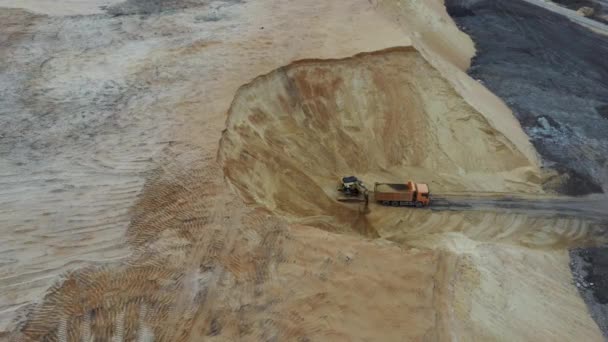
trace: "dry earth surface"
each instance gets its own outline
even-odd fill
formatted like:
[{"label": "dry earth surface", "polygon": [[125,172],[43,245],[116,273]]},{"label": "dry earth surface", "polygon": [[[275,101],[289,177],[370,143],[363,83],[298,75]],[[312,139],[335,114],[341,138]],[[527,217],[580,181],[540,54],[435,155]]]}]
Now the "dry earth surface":
[{"label": "dry earth surface", "polygon": [[399,181],[412,176],[440,192],[474,191],[544,195],[546,184],[560,177],[544,169],[529,139],[508,106],[466,73],[475,50],[472,40],[457,28],[440,0],[424,1],[237,1],[55,1],[32,0],[0,2],[0,45],[0,161],[0,234],[0,338],[18,341],[291,340],[303,341],[401,340],[602,340],[602,334],[578,292],[569,269],[568,248],[598,246],[608,241],[600,223],[575,217],[487,211],[437,211],[371,206],[368,212],[332,200],[336,180],[347,172],[371,181]]}]

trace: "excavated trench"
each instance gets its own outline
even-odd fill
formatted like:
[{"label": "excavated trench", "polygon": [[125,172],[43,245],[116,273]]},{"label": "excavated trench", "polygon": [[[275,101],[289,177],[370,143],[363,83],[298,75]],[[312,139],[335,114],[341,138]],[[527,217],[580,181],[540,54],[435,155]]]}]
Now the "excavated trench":
[{"label": "excavated trench", "polygon": [[[226,128],[220,143],[219,158],[226,176],[247,203],[262,206],[291,220],[333,231],[353,231],[368,236],[378,236],[378,223],[386,218],[363,214],[359,207],[335,202],[337,182],[341,176],[355,174],[370,183],[377,181],[401,182],[410,179],[430,184],[432,191],[497,191],[534,192],[539,190],[540,178],[538,168],[480,113],[466,103],[445,79],[414,48],[394,48],[337,60],[305,60],[296,62],[259,77],[239,89],[229,111]],[[403,208],[402,215],[411,211]]]}]

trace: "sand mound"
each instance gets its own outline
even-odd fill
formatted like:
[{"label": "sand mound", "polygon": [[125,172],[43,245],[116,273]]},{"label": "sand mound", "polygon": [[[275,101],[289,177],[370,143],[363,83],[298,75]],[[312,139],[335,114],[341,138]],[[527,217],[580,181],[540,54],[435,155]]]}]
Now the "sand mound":
[{"label": "sand mound", "polygon": [[343,223],[367,234],[373,234],[373,229],[349,208],[334,201],[336,181],[343,175],[355,174],[368,181],[404,181],[410,178],[431,184],[432,191],[460,190],[533,191],[538,188],[538,173],[527,158],[479,113],[465,102],[439,73],[412,48],[396,48],[339,60],[307,60],[297,62],[260,77],[239,90],[231,107],[219,154],[225,173],[248,203],[260,204],[291,218],[307,218],[306,223],[333,229]]}]

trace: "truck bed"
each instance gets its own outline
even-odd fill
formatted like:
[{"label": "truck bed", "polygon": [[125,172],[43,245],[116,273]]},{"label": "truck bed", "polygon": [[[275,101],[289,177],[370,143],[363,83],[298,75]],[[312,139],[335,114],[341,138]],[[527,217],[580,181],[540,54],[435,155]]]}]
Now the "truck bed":
[{"label": "truck bed", "polygon": [[407,184],[402,184],[382,183],[376,183],[375,188],[375,192],[388,193],[396,193],[408,192],[412,190],[408,188]]}]

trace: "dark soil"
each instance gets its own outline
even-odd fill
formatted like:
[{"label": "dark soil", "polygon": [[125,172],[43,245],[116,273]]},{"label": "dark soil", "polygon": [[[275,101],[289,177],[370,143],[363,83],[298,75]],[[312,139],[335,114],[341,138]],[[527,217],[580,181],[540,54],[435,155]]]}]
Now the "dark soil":
[{"label": "dark soil", "polygon": [[[604,247],[599,248],[589,248],[580,250],[581,255],[586,264],[585,267],[586,275],[584,278],[585,283],[589,286],[594,286],[600,288],[608,288],[608,279],[607,279],[601,275],[608,273],[608,248]],[[605,291],[598,291],[594,293],[595,300],[601,304],[608,304],[608,293]],[[576,252],[574,249],[572,252]]]},{"label": "dark soil", "polygon": [[590,31],[562,16],[519,0],[446,0],[448,10],[458,24],[475,42],[478,52],[469,71],[470,76],[480,80],[511,107],[547,166],[555,169],[564,175],[564,183],[555,190],[568,195],[582,195],[608,191],[608,171],[605,165],[605,158],[608,154],[608,122],[605,118],[608,97],[608,37]]},{"label": "dark soil", "polygon": [[584,248],[574,249],[570,251],[570,256],[571,260],[570,265],[573,274],[574,282],[586,303],[592,316],[606,337],[608,338],[608,276],[608,247],[597,247],[595,248]]},{"label": "dark soil", "polygon": [[[558,171],[564,181],[555,190],[567,195],[581,195],[608,190],[608,86],[608,36],[601,35],[584,28],[562,16],[520,0],[446,0],[447,9],[461,29],[471,36],[476,45],[477,53],[468,72],[472,77],[481,81],[509,105],[542,158],[545,165]],[[608,338],[608,247],[574,249],[570,251],[573,278],[593,317],[604,334]],[[578,6],[575,2],[563,0],[573,6]]]},{"label": "dark soil", "polygon": [[597,110],[601,117],[602,117],[607,120],[608,120],[608,105],[605,105],[597,107]]}]

